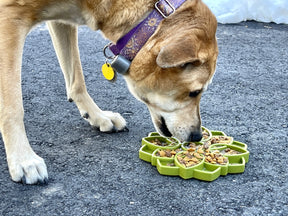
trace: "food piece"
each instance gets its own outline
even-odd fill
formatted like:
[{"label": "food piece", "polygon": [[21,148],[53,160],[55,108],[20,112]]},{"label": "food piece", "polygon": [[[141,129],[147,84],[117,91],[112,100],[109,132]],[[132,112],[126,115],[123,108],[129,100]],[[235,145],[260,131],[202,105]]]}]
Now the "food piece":
[{"label": "food piece", "polygon": [[168,140],[174,143],[179,143],[179,141],[173,137],[167,137]]},{"label": "food piece", "polygon": [[160,157],[163,157],[167,154],[162,150],[158,152]]},{"label": "food piece", "polygon": [[190,151],[194,151],[202,147],[204,145],[202,143],[188,142],[184,144],[185,148],[189,149],[187,150]]},{"label": "food piece", "polygon": [[183,150],[180,148],[178,149],[173,150],[167,149],[163,149],[158,151],[156,154],[157,157],[165,157],[174,158],[177,153]]},{"label": "food piece", "polygon": [[210,164],[215,164],[224,165],[228,163],[228,159],[221,154],[217,149],[216,151],[212,152],[206,152],[205,155],[205,162],[212,163]]},{"label": "food piece", "polygon": [[209,138],[209,134],[208,131],[204,130],[202,132],[202,139],[206,139],[205,140]]},{"label": "food piece", "polygon": [[232,155],[241,154],[241,152],[228,148],[224,149],[226,150],[221,151],[222,154]]},{"label": "food piece", "polygon": [[177,145],[177,142],[171,142],[161,141],[157,138],[154,139],[150,141],[150,142],[154,144],[154,145],[163,146],[172,146]]},{"label": "food piece", "polygon": [[203,157],[204,156],[196,152],[185,151],[181,153],[177,156],[178,163],[182,164],[187,167],[191,167],[196,165],[200,163],[202,161]]},{"label": "food piece", "polygon": [[199,148],[197,151],[197,153],[202,154],[204,154],[204,152],[203,148]]},{"label": "food piece", "polygon": [[198,159],[202,159],[203,157],[203,156],[196,152],[195,151],[194,156]]},{"label": "food piece", "polygon": [[169,144],[165,142],[161,142],[159,139],[155,138],[156,139],[149,141],[155,145],[161,146],[165,146]]},{"label": "food piece", "polygon": [[231,137],[223,136],[213,136],[210,140],[211,144],[224,143],[230,143],[232,138]]}]

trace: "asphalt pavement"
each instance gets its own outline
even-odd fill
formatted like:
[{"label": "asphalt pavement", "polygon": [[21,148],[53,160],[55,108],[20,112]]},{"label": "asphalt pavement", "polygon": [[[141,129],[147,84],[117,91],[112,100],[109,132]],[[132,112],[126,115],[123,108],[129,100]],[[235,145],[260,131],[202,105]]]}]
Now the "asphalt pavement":
[{"label": "asphalt pavement", "polygon": [[126,118],[130,131],[116,134],[104,134],[92,128],[80,116],[75,104],[67,102],[64,80],[45,25],[38,26],[28,35],[24,51],[22,73],[22,80],[26,130],[32,147],[46,162],[49,174],[49,184],[44,186],[28,186],[10,181],[3,143],[1,138],[0,153],[0,215],[28,215],[35,216],[42,215],[151,215],[155,216],[170,215],[242,215],[250,216],[259,215],[288,215],[288,167],[287,163],[288,135],[288,80],[287,76],[288,66],[288,25],[281,25],[252,22],[244,22],[239,24],[227,25],[219,25],[217,33],[219,48],[219,56],[216,73],[212,83],[201,99],[201,113],[203,125],[212,130],[221,130],[238,141],[246,143],[250,152],[250,159],[246,166],[244,173],[223,175],[211,183],[194,179],[185,180],[179,177],[163,176],[150,164],[139,159],[138,151],[141,146],[141,139],[154,129],[147,108],[135,99],[130,94],[122,77],[118,77],[118,82],[111,84],[102,77],[100,70],[105,60],[102,53],[102,48],[107,42],[102,37],[100,32],[94,32],[85,27],[79,28],[79,43],[83,68],[88,91],[102,109],[119,112]]}]

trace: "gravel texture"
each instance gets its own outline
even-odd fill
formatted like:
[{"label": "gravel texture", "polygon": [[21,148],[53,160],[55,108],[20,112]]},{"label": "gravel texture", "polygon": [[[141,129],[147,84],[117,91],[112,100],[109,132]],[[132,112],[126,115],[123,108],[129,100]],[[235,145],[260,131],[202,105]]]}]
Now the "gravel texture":
[{"label": "gravel texture", "polygon": [[98,32],[94,32],[85,27],[79,28],[79,42],[82,62],[88,90],[101,109],[119,112],[126,118],[130,131],[116,134],[104,134],[92,128],[80,116],[75,104],[67,102],[64,80],[57,61],[48,32],[44,24],[39,26],[30,33],[26,41],[23,59],[23,94],[25,114],[25,121],[28,137],[33,148],[47,163],[49,175],[49,184],[45,186],[25,186],[10,181],[3,143],[1,139],[0,152],[0,180],[0,215],[29,215],[33,216],[52,215],[178,215],[288,215],[288,178],[287,174],[288,122],[288,86],[287,82],[288,60],[288,26],[251,22],[245,22],[235,25],[219,25],[217,34],[220,52],[215,76],[213,82],[203,96],[201,102],[202,125],[212,130],[221,130],[238,141],[246,143],[250,152],[250,160],[243,174],[229,174],[211,182],[198,181],[194,179],[184,180],[179,177],[161,176],[154,167],[138,158],[138,151],[141,145],[141,139],[154,129],[147,108],[131,96],[122,77],[113,85],[103,79],[100,69],[105,60],[102,53],[103,46],[107,43]]}]

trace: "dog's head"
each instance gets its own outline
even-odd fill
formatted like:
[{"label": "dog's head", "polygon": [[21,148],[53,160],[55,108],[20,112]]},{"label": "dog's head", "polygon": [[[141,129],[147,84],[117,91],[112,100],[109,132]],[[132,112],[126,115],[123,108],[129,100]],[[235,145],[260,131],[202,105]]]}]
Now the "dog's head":
[{"label": "dog's head", "polygon": [[140,51],[132,62],[130,69],[129,74],[125,76],[129,89],[133,95],[147,105],[151,115],[154,125],[158,132],[166,136],[174,136],[182,140],[189,141],[198,141],[202,138],[200,113],[199,108],[200,99],[203,92],[211,81],[216,67],[216,62],[218,51],[216,37],[217,20],[207,7],[200,1],[188,1],[172,15],[162,22],[155,33]]}]

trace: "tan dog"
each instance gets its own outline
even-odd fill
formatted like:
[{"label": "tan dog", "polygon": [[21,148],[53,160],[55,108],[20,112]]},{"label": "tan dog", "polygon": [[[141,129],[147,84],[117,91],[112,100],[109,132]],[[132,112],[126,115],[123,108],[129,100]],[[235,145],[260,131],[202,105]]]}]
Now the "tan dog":
[{"label": "tan dog", "polygon": [[[100,29],[106,37],[114,43],[142,20],[153,8],[157,0],[1,0],[0,5],[0,121],[0,127],[5,146],[10,174],[13,181],[31,184],[47,182],[48,176],[46,166],[43,159],[36,155],[30,146],[27,138],[23,121],[24,112],[22,103],[21,80],[21,59],[25,38],[33,26],[43,21],[47,21],[52,39],[65,79],[68,100],[75,102],[82,116],[93,126],[99,127],[100,131],[107,132],[115,130],[122,131],[127,124],[120,114],[102,110],[96,105],[87,92],[81,66],[77,42],[77,25],[87,25],[94,30]],[[218,51],[215,35],[217,23],[215,18],[207,7],[199,0],[188,0],[170,16],[162,21],[154,34],[143,47],[132,62],[129,72],[125,77],[129,88],[135,97],[142,101],[148,106],[156,129],[164,135],[175,136],[182,140],[192,140],[196,141],[201,139],[201,121],[199,111],[199,103],[201,95],[211,80],[215,70]]]}]

